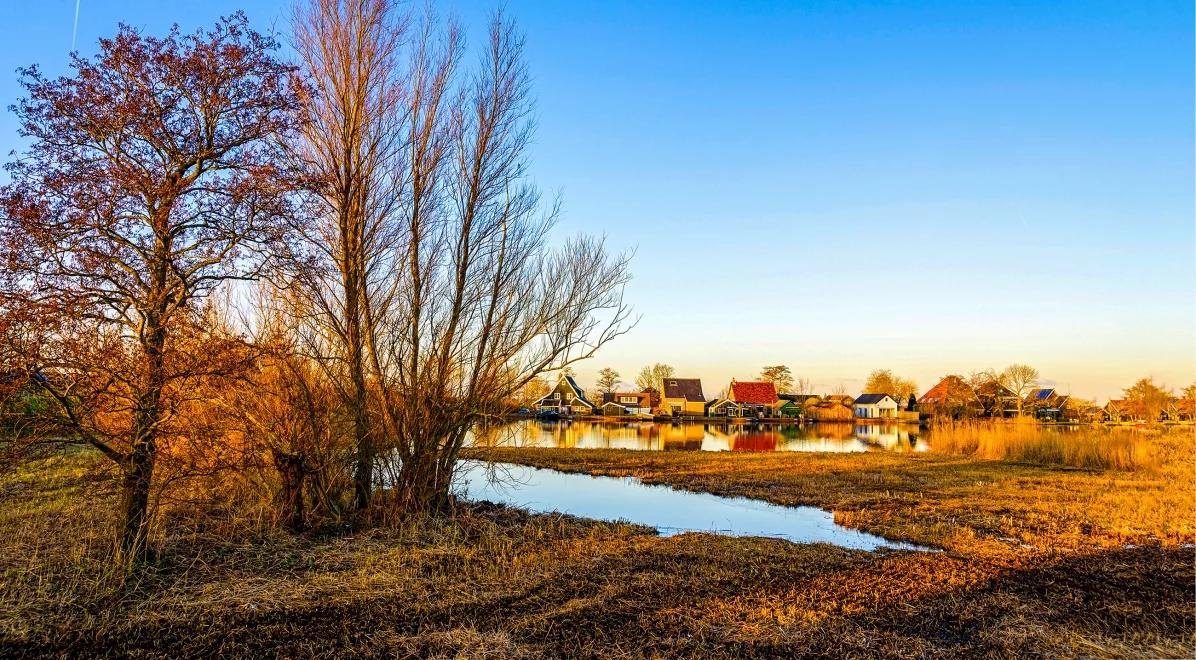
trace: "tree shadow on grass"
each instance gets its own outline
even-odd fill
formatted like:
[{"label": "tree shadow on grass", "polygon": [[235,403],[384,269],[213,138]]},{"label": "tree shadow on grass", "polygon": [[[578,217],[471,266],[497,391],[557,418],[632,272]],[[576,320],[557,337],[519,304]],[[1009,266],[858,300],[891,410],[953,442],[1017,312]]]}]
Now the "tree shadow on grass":
[{"label": "tree shadow on grass", "polygon": [[[314,596],[283,602],[245,600],[234,605],[200,606],[159,616],[136,605],[99,630],[76,621],[6,645],[11,655],[293,655],[297,656],[482,654],[570,656],[646,655],[712,657],[843,655],[868,657],[1157,654],[1191,649],[1193,632],[1193,549],[1126,548],[1071,555],[1029,555],[1016,569],[946,553],[868,553],[821,545],[799,545],[777,540],[690,534],[667,538],[611,530],[589,537],[567,532],[545,541],[545,547],[489,561],[479,558],[381,570],[408,570],[395,588],[379,589],[368,580],[323,584]],[[209,597],[197,586],[195,599]]]}]

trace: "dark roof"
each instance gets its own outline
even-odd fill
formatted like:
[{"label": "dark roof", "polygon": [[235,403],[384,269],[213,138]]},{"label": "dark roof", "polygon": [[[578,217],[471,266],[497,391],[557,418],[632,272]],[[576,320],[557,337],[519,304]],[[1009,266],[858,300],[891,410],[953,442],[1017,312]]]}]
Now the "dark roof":
[{"label": "dark roof", "polygon": [[818,398],[818,396],[813,394],[799,394],[779,393],[777,398],[781,399],[802,403],[812,398]]},{"label": "dark roof", "polygon": [[584,391],[577,383],[572,376],[564,376],[565,379],[575,392],[577,397],[584,402],[594,408],[594,404],[588,400],[584,393]]},{"label": "dark roof", "polygon": [[676,398],[696,402],[705,402],[700,379],[694,378],[665,378],[663,381],[663,398]]},{"label": "dark roof", "polygon": [[893,398],[889,395],[884,393],[864,393],[855,399],[854,404],[871,404],[878,403],[886,397]]}]

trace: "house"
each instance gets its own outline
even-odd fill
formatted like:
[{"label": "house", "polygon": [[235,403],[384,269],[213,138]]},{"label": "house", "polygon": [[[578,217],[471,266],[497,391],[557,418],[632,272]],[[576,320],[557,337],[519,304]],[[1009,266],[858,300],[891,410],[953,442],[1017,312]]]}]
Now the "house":
[{"label": "house", "polygon": [[651,414],[651,392],[607,392],[603,396],[602,414],[612,416]]},{"label": "house", "polygon": [[706,404],[700,379],[694,378],[664,378],[663,383],[663,390],[661,397],[660,409],[664,414],[701,416],[705,414]]},{"label": "house", "polygon": [[815,421],[824,422],[851,422],[854,418],[854,411],[848,406],[843,404],[841,399],[828,399],[818,399],[815,405],[807,405],[802,409],[805,416]]},{"label": "house", "polygon": [[573,377],[565,375],[561,377],[555,387],[544,397],[534,404],[538,412],[565,415],[585,415],[594,414],[597,407],[586,398],[583,391],[577,384]]},{"label": "house", "polygon": [[778,397],[774,383],[765,381],[738,381],[732,380],[727,391],[727,398],[740,406],[746,416],[764,417],[772,415],[773,409],[777,407]]},{"label": "house", "polygon": [[811,394],[801,394],[779,393],[777,397],[781,400],[787,400],[796,403],[799,407],[803,407],[807,405],[816,405],[821,399],[817,395]]},{"label": "house", "polygon": [[824,401],[840,405],[850,409],[855,402],[854,398],[846,394],[831,394],[824,397]]},{"label": "house", "polygon": [[918,407],[920,411],[933,415],[950,417],[954,418],[976,416],[982,411],[981,403],[974,390],[959,375],[948,375],[918,399]]},{"label": "house", "polygon": [[[778,401],[780,416],[808,416],[808,410],[816,406],[821,402],[821,398],[813,394],[798,394],[778,393]],[[791,412],[796,413],[796,415],[790,415]],[[786,404],[791,402],[792,406]]]},{"label": "house", "polygon": [[1173,421],[1192,421],[1196,416],[1196,399],[1190,398],[1182,397],[1173,400],[1168,410],[1169,419]]},{"label": "house", "polygon": [[1013,417],[1017,415],[1018,403],[1018,395],[995,379],[991,379],[973,388],[981,406],[981,414],[988,417]]},{"label": "house", "polygon": [[870,419],[893,419],[897,418],[898,403],[890,395],[882,393],[864,393],[855,399],[853,404],[855,417]]},{"label": "house", "polygon": [[792,400],[784,399],[778,399],[773,409],[773,416],[780,418],[796,418],[803,415],[803,410],[802,406]]},{"label": "house", "polygon": [[1023,409],[1030,412],[1037,419],[1048,421],[1060,421],[1066,418],[1069,396],[1060,394],[1053,388],[1041,388],[1032,390],[1023,403]]},{"label": "house", "polygon": [[744,416],[744,408],[737,403],[727,398],[718,398],[707,405],[705,415],[711,417],[727,417],[731,418]]},{"label": "house", "polygon": [[1108,401],[1103,410],[1109,421],[1115,422],[1138,421],[1140,415],[1135,412],[1137,408],[1125,399],[1112,399]]}]

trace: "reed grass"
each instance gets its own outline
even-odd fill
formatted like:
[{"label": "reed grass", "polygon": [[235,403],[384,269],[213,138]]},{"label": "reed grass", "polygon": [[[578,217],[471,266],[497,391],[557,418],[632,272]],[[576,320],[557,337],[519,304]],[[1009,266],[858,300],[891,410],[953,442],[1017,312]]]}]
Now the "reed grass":
[{"label": "reed grass", "polygon": [[1097,470],[1156,471],[1168,460],[1183,452],[1186,440],[1191,451],[1192,434],[1190,429],[1166,431],[1086,426],[1070,428],[1044,427],[1032,422],[1013,422],[943,421],[932,426],[928,441],[932,450],[987,460],[1004,460],[1047,465],[1058,465]]}]

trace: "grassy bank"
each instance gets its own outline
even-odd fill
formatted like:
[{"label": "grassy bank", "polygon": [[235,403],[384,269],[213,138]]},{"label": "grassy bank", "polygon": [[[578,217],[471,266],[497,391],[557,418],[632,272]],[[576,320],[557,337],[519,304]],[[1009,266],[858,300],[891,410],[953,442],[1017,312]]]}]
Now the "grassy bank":
[{"label": "grassy bank", "polygon": [[832,507],[844,522],[910,540],[937,543],[945,553],[859,552],[827,546],[689,534],[664,539],[641,527],[524,513],[482,505],[462,509],[455,520],[332,536],[237,532],[194,516],[167,526],[161,553],[136,579],[122,584],[103,569],[104,533],[113,494],[107,479],[90,475],[87,455],[45,459],[0,476],[0,643],[4,655],[389,655],[483,657],[585,656],[632,657],[643,655],[729,657],[813,654],[900,657],[988,655],[1190,656],[1192,652],[1193,551],[1178,545],[1191,539],[1191,483],[1168,484],[1165,476],[1043,468],[949,457],[872,453],[843,456],[540,450],[503,450],[502,460],[609,474],[636,474],[648,480],[696,489]]},{"label": "grassy bank", "polygon": [[[1006,553],[1015,550],[1076,550],[1156,543],[1173,546],[1196,541],[1192,476],[1196,471],[1191,436],[1181,433],[1152,436],[1123,436],[1110,441],[1102,434],[1103,451],[1124,440],[1139,445],[1126,451],[1152,459],[1133,470],[1098,470],[1029,462],[987,459],[967,442],[978,436],[991,450],[1025,457],[1033,449],[1061,442],[1058,438],[1024,438],[1017,428],[1007,431],[982,430],[975,436],[964,436],[945,452],[909,453],[882,452],[844,453],[766,452],[748,453],[604,451],[519,448],[486,449],[483,455],[489,459],[591,474],[638,477],[645,482],[722,495],[751,497],[785,505],[811,505],[834,511],[839,522],[874,533],[963,552]],[[945,436],[935,433],[932,444],[937,447]]]}]

